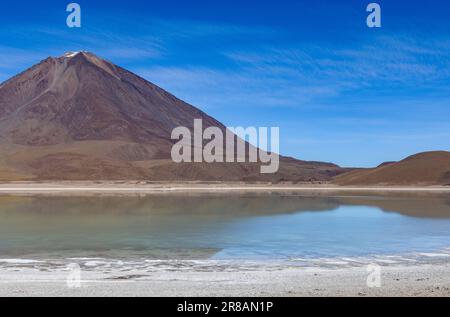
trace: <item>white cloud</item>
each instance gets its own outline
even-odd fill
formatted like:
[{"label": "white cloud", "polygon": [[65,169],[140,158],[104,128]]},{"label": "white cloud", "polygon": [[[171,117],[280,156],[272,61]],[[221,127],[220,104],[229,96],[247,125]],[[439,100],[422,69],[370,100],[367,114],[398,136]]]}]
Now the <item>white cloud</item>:
[{"label": "white cloud", "polygon": [[325,86],[301,85],[295,82],[295,79],[278,77],[279,73],[274,71],[267,72],[257,69],[221,70],[208,68],[188,67],[153,67],[134,70],[141,76],[175,94],[179,97],[195,105],[209,108],[222,107],[296,107],[310,102],[318,96],[334,96],[336,92],[333,87]]}]

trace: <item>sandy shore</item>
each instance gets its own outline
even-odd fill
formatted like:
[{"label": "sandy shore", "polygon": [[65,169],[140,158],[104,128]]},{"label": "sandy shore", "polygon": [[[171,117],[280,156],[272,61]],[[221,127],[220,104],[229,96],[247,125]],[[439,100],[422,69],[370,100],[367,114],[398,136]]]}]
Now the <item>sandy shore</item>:
[{"label": "sandy shore", "polygon": [[126,182],[90,182],[84,181],[74,182],[26,182],[0,183],[0,193],[9,194],[25,194],[29,193],[46,194],[74,193],[78,194],[89,193],[115,193],[119,194],[136,193],[152,193],[191,192],[204,193],[227,192],[278,192],[287,191],[310,192],[450,192],[450,186],[430,186],[376,187],[345,187],[326,184],[261,184],[225,183],[159,183],[137,182],[128,181]]},{"label": "sandy shore", "polygon": [[312,268],[308,269],[296,268],[287,268],[276,270],[222,271],[194,271],[132,272],[114,271],[101,273],[93,271],[82,273],[81,288],[68,288],[66,279],[67,271],[52,272],[29,269],[12,270],[0,269],[0,296],[178,296],[271,296],[410,296],[450,296],[450,264],[429,264],[416,266],[381,266],[381,287],[367,287],[368,274],[365,266],[361,267],[332,269]]}]

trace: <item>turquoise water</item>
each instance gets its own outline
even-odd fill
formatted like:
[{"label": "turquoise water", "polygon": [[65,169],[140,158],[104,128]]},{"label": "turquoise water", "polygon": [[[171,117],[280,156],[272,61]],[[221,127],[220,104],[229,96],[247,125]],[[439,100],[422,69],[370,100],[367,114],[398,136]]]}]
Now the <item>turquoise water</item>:
[{"label": "turquoise water", "polygon": [[416,254],[444,257],[450,256],[450,195],[443,195],[332,195],[328,196],[286,193],[282,194],[210,195],[162,195],[107,197],[24,197],[0,196],[0,259],[63,259],[78,258],[174,260],[296,260],[322,258],[365,257]]}]

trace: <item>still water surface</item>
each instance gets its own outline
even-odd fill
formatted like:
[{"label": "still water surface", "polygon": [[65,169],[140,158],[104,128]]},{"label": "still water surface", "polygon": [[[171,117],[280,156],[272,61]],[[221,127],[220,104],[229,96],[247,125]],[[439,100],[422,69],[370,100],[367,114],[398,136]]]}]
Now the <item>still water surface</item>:
[{"label": "still water surface", "polygon": [[12,259],[66,259],[81,258],[171,260],[303,260],[323,258],[394,256],[450,257],[450,195],[425,194],[367,195],[313,195],[294,193],[283,194],[173,195],[75,197],[39,196],[32,197],[0,196],[0,262]]}]

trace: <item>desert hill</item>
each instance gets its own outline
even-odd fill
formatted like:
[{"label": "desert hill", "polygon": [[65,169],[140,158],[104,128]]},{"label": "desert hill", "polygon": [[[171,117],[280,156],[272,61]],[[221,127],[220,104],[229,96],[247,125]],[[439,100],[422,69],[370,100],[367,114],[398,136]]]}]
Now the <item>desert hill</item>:
[{"label": "desert hill", "polygon": [[340,185],[370,185],[368,186],[377,185],[450,185],[450,152],[441,151],[420,153],[409,157],[399,162],[390,162],[383,164],[376,168],[372,169],[359,169],[334,177],[334,183]]}]

